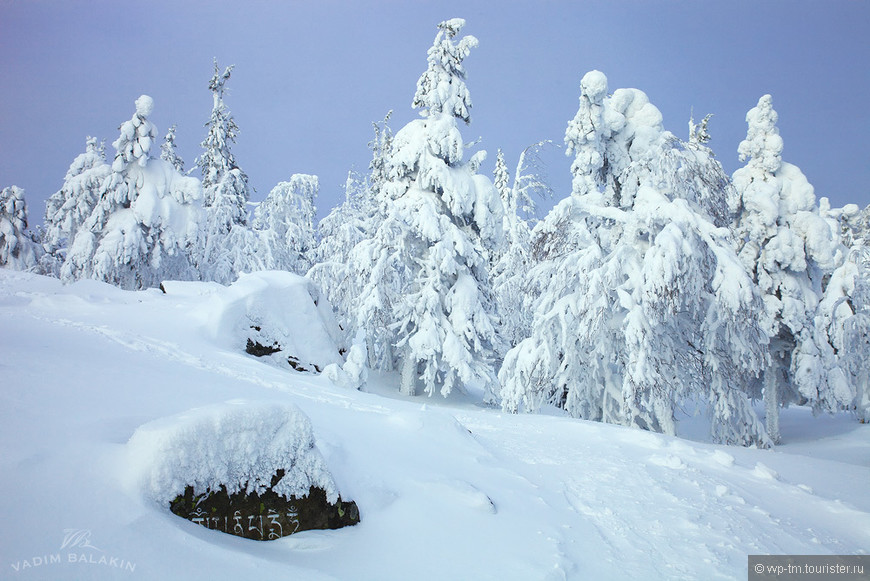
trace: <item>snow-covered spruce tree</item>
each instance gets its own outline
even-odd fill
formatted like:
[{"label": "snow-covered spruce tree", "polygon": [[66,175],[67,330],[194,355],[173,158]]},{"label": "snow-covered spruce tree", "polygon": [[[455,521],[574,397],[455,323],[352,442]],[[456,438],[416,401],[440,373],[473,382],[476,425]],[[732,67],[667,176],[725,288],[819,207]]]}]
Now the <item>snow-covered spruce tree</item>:
[{"label": "snow-covered spruce tree", "polygon": [[827,220],[833,232],[839,236],[839,242],[847,249],[857,246],[870,246],[870,238],[868,238],[868,218],[870,218],[870,206],[863,211],[855,204],[848,204],[840,208],[832,208],[827,197],[820,197],[819,202],[819,214]]},{"label": "snow-covered spruce tree", "polygon": [[390,159],[390,181],[383,186],[392,201],[368,251],[373,265],[363,295],[357,326],[366,332],[370,347],[390,357],[374,357],[387,368],[401,367],[401,392],[414,395],[420,381],[426,393],[448,395],[452,390],[471,385],[483,388],[491,399],[496,382],[492,363],[496,356],[498,340],[482,239],[497,237],[501,229],[501,203],[489,179],[474,172],[482,156],[463,162],[464,144],[456,120],[469,122],[471,105],[462,62],[478,41],[470,36],[454,40],[466,22],[458,18],[439,23],[439,31],[428,53],[428,67],[419,80],[412,106],[420,109],[421,118],[410,122],[394,136]]},{"label": "snow-covered spruce tree", "polygon": [[[234,281],[240,271],[249,266],[250,257],[239,250],[247,247],[255,238],[243,231],[248,229],[248,211],[246,205],[250,198],[250,189],[247,176],[239,167],[230,149],[238,133],[238,128],[223,100],[225,85],[231,75],[234,66],[229,66],[222,73],[215,59],[213,76],[208,84],[213,96],[213,108],[211,118],[206,124],[208,130],[206,138],[202,143],[203,153],[196,162],[202,173],[203,200],[206,216],[205,228],[201,238],[198,265],[202,279],[226,284]],[[234,234],[232,230],[241,230]]]},{"label": "snow-covered spruce tree", "polygon": [[[367,145],[372,152],[372,158],[369,164],[369,172],[367,180],[367,195],[361,199],[361,208],[366,215],[379,222],[386,215],[387,198],[383,188],[390,178],[390,156],[393,140],[393,132],[389,125],[389,121],[393,113],[391,109],[381,122],[373,123],[374,139]],[[369,224],[366,231],[373,234],[378,224]]]},{"label": "snow-covered spruce tree", "polygon": [[111,173],[102,182],[99,200],[89,216],[78,230],[61,268],[61,278],[70,281],[86,278],[94,278],[128,289],[156,287],[165,279],[190,280],[198,278],[191,261],[201,218],[201,192],[199,180],[181,175],[170,163],[150,157],[150,153],[157,137],[157,130],[148,118],[153,108],[153,99],[143,94],[136,101],[136,112],[132,119],[121,124],[119,138],[112,144],[116,151]]},{"label": "snow-covered spruce tree", "polygon": [[535,411],[547,404],[562,408],[575,417],[634,426],[672,434],[676,432],[674,409],[688,399],[710,402],[713,439],[727,443],[770,445],[769,441],[748,400],[750,380],[765,361],[765,334],[757,322],[760,300],[734,252],[729,232],[715,224],[705,183],[728,184],[720,165],[701,149],[683,143],[661,128],[661,113],[636,89],[619,89],[608,98],[606,76],[594,70],[582,78],[579,111],[566,130],[567,153],[572,154],[573,191],[532,232],[532,254],[537,263],[530,273],[541,293],[536,303],[531,336],[508,353],[501,371],[503,409]]},{"label": "snow-covered spruce tree", "polygon": [[177,171],[183,173],[184,171],[184,161],[178,154],[175,140],[176,124],[169,127],[161,147],[160,159],[169,162]]},{"label": "snow-covered spruce tree", "polygon": [[[279,269],[305,275],[311,266],[315,249],[314,220],[316,213],[315,200],[318,194],[319,186],[317,175],[293,174],[289,181],[278,183],[255,209],[253,224],[254,231],[259,240],[256,260],[262,263],[261,269]],[[241,270],[258,270],[249,266]]]},{"label": "snow-covered spruce tree", "polygon": [[86,139],[86,151],[76,157],[68,169],[61,189],[47,200],[44,220],[45,226],[42,243],[46,253],[43,260],[45,271],[59,276],[59,269],[66,256],[67,247],[91,213],[99,200],[103,183],[112,172],[112,168],[105,160],[104,146],[91,136]]},{"label": "snow-covered spruce tree", "polygon": [[[335,290],[336,294],[350,297],[345,305],[340,300],[333,304],[338,312],[347,311],[350,330],[366,344],[365,350],[368,367],[374,369],[393,369],[395,361],[392,344],[393,331],[388,328],[391,299],[400,293],[401,286],[395,270],[388,268],[386,261],[381,260],[383,249],[374,236],[383,223],[394,200],[395,192],[385,187],[391,176],[390,156],[392,149],[393,133],[389,125],[391,110],[381,122],[373,123],[374,137],[368,144],[372,154],[365,186],[361,196],[356,198],[360,218],[361,240],[354,246],[349,255],[341,288]],[[376,281],[367,288],[374,296],[363,296],[362,289],[371,281]],[[367,310],[366,317],[359,316],[364,305]],[[361,328],[357,323],[363,319],[367,322]],[[335,276],[341,276],[343,272],[335,272]]]},{"label": "snow-covered spruce tree", "polygon": [[335,312],[337,321],[348,342],[351,338],[349,334],[354,322],[352,314],[353,305],[359,298],[365,281],[355,273],[352,255],[354,248],[370,236],[368,229],[368,216],[364,208],[364,203],[369,193],[362,178],[353,172],[348,172],[345,189],[345,200],[320,221],[318,225],[318,241],[315,254],[315,262],[307,274],[326,294]]},{"label": "snow-covered spruce tree", "polygon": [[853,411],[862,422],[870,421],[870,248],[857,243],[850,249],[847,259],[830,276],[815,319],[816,327],[824,331],[828,342],[836,353],[840,368],[844,373],[851,389],[852,402],[842,407]]},{"label": "snow-covered spruce tree", "polygon": [[[315,255],[315,263],[308,274],[327,294],[347,342],[356,337],[351,334],[355,324],[355,308],[360,299],[363,286],[369,278],[373,263],[368,254],[377,228],[383,221],[390,201],[384,191],[384,185],[389,181],[389,156],[392,143],[392,132],[388,124],[393,111],[389,111],[381,122],[373,123],[374,137],[367,145],[372,152],[368,175],[363,178],[353,172],[349,172],[345,190],[345,201],[330,212],[318,225],[318,246]],[[370,367],[378,367],[372,360]]]},{"label": "snow-covered spruce tree", "polygon": [[493,291],[500,319],[500,332],[504,340],[504,348],[512,348],[530,334],[532,319],[532,293],[528,284],[527,275],[532,263],[530,252],[530,226],[526,219],[534,214],[535,203],[533,196],[550,197],[553,191],[540,171],[539,150],[551,142],[543,141],[526,148],[519,157],[512,186],[509,185],[510,177],[502,152],[498,153],[494,173],[494,185],[500,196],[504,210],[503,221],[503,243],[491,260],[491,272]]},{"label": "snow-covered spruce tree", "polygon": [[816,327],[814,320],[823,290],[823,279],[843,258],[829,224],[819,213],[812,187],[797,167],[782,161],[781,155],[783,143],[776,126],[777,118],[770,95],[764,95],[747,114],[748,134],[738,148],[740,159],[748,164],[734,172],[733,181],[740,198],[734,228],[740,258],[764,297],[768,335],[770,339],[771,363],[765,370],[763,383],[767,431],[774,442],[779,439],[779,409],[792,403],[809,403],[817,410],[832,411],[852,401],[847,383],[822,329]]},{"label": "snow-covered spruce tree", "polygon": [[28,230],[27,211],[23,190],[15,185],[0,190],[0,266],[16,270],[31,270],[38,266],[41,253],[41,248],[35,240],[33,234]]}]

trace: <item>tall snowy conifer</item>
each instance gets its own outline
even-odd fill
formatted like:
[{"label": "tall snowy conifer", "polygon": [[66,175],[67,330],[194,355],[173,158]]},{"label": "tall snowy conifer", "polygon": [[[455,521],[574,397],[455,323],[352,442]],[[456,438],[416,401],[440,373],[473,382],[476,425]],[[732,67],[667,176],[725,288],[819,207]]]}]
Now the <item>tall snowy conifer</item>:
[{"label": "tall snowy conifer", "polygon": [[412,121],[396,134],[391,148],[389,182],[383,186],[392,201],[367,253],[373,264],[359,311],[358,327],[365,331],[371,348],[388,357],[374,357],[385,367],[401,366],[403,393],[414,394],[420,381],[426,393],[448,395],[452,390],[472,385],[483,389],[490,399],[497,380],[491,364],[496,357],[498,340],[495,329],[483,240],[500,236],[502,217],[500,199],[488,178],[473,173],[483,156],[479,154],[468,161],[462,161],[465,147],[456,120],[470,122],[470,101],[462,62],[478,41],[472,36],[454,40],[466,22],[458,18],[439,23],[439,31],[428,53],[428,67],[418,82],[412,106],[420,109],[421,119]]},{"label": "tall snowy conifer", "polygon": [[739,196],[737,218],[734,226],[740,258],[764,297],[768,334],[770,338],[771,364],[765,369],[763,385],[767,430],[774,442],[779,439],[778,410],[787,404],[810,402],[815,409],[831,411],[851,401],[847,383],[822,329],[816,327],[814,319],[822,294],[823,279],[841,260],[835,238],[828,223],[819,213],[812,187],[797,167],[782,161],[783,142],[776,126],[778,117],[769,95],[764,95],[747,114],[748,134],[737,150],[747,165],[734,172],[733,181]]},{"label": "tall snowy conifer", "polygon": [[86,143],[86,151],[76,157],[68,169],[61,189],[48,199],[44,218],[45,228],[43,238],[43,246],[46,252],[46,258],[54,264],[44,269],[57,275],[57,270],[65,258],[67,247],[75,237],[79,229],[89,216],[99,200],[103,183],[112,173],[111,166],[106,163],[103,144],[92,137],[88,137]]},{"label": "tall snowy conifer", "polygon": [[[244,246],[252,239],[247,231],[248,213],[246,205],[250,198],[250,190],[247,176],[239,167],[230,149],[238,133],[238,127],[223,100],[225,87],[234,67],[229,65],[222,73],[215,58],[213,76],[208,84],[213,96],[213,108],[211,118],[206,124],[208,130],[206,138],[201,144],[205,152],[196,161],[201,171],[206,223],[201,242],[199,268],[203,279],[227,284],[235,280],[240,270],[246,266],[247,258],[238,252],[239,245]],[[233,234],[234,228],[240,231]]]},{"label": "tall snowy conifer", "polygon": [[662,129],[660,113],[640,90],[621,88],[608,97],[606,76],[596,70],[582,77],[579,111],[566,130],[567,154],[573,154],[573,195],[559,203],[532,232],[532,253],[538,263],[530,272],[539,290],[531,336],[508,353],[500,374],[505,411],[535,411],[550,403],[574,416],[675,434],[675,408],[688,398],[710,401],[713,437],[719,442],[768,445],[766,434],[748,404],[749,381],[765,359],[763,331],[755,321],[761,303],[733,250],[728,231],[716,225],[705,183],[728,184],[719,165],[703,150],[684,144]]},{"label": "tall snowy conifer", "polygon": [[153,108],[153,99],[144,94],[136,100],[136,114],[120,126],[120,137],[112,144],[116,151],[111,173],[102,181],[100,198],[89,216],[78,230],[61,268],[61,278],[69,281],[87,278],[102,280],[127,289],[155,288],[165,279],[187,280],[197,278],[190,259],[199,227],[201,191],[199,181],[182,175],[169,163],[151,157],[150,153],[157,137],[157,130],[148,118]]},{"label": "tall snowy conifer", "polygon": [[24,191],[16,186],[10,186],[0,190],[0,266],[16,270],[30,270],[37,266],[40,256],[40,248],[28,230],[27,211]]}]

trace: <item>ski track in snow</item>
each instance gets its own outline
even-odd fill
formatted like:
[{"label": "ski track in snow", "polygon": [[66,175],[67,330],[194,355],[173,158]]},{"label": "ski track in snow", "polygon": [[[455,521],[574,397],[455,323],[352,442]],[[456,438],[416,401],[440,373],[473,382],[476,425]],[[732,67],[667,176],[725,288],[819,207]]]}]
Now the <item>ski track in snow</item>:
[{"label": "ski track in snow", "polygon": [[[49,323],[99,335],[132,351],[138,351],[160,358],[165,358],[178,363],[209,372],[217,373],[233,379],[284,392],[290,391],[295,395],[304,397],[313,401],[329,403],[333,405],[341,405],[349,409],[387,414],[389,410],[382,406],[360,404],[349,397],[338,394],[322,395],[322,386],[308,380],[304,374],[298,374],[291,379],[285,376],[279,380],[270,380],[263,377],[262,363],[240,353],[225,352],[217,354],[225,356],[220,359],[194,355],[185,351],[175,342],[164,341],[132,332],[121,331],[102,325],[95,325],[66,319],[31,315],[36,319]],[[247,368],[247,364],[257,365],[257,373],[247,373],[238,368]],[[286,375],[288,371],[275,367],[281,375]]]},{"label": "ski track in snow", "polygon": [[[733,574],[745,566],[747,550],[752,554],[784,554],[853,553],[865,551],[870,544],[870,514],[845,505],[840,501],[817,497],[803,485],[783,482],[762,464],[743,466],[718,446],[697,444],[609,426],[599,431],[577,424],[577,437],[566,441],[553,441],[551,446],[530,445],[527,426],[512,432],[502,424],[488,423],[484,416],[460,415],[460,419],[485,445],[543,491],[563,474],[570,474],[558,483],[562,497],[552,495],[544,501],[555,511],[567,511],[560,544],[582,573],[589,555],[607,554],[619,566],[610,572],[633,578],[692,579],[742,579],[746,576]],[[811,524],[826,516],[841,524],[814,530]],[[595,533],[592,538],[570,532],[591,525]],[[856,543],[844,542],[842,532],[851,531]],[[770,496],[776,497],[782,503],[770,512]],[[779,532],[775,538],[768,533],[772,527]],[[602,439],[602,431],[614,438]]]}]

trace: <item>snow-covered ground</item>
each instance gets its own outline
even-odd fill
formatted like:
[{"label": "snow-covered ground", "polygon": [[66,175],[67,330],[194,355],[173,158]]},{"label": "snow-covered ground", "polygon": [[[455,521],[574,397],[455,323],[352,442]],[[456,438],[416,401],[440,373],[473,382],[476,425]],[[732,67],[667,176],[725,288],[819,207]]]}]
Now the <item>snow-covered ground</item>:
[{"label": "snow-covered ground", "polygon": [[[394,377],[372,375],[365,392],[340,389],[321,376],[291,371],[244,354],[244,344],[233,344],[213,319],[226,315],[223,287],[211,284],[168,285],[169,295],[156,290],[129,292],[88,280],[65,286],[52,279],[0,269],[0,578],[5,579],[474,579],[746,579],[747,554],[866,553],[870,548],[870,429],[847,416],[813,418],[803,409],[785,410],[782,423],[783,444],[773,451],[732,448],[555,416],[503,414],[457,394],[448,399],[398,396]],[[358,502],[362,523],[336,531],[308,531],[267,543],[213,532],[173,515],[144,491],[129,440],[139,426],[193,409],[229,402],[259,410],[290,403],[309,416],[316,442],[342,496]],[[699,434],[688,420],[681,433]]]}]

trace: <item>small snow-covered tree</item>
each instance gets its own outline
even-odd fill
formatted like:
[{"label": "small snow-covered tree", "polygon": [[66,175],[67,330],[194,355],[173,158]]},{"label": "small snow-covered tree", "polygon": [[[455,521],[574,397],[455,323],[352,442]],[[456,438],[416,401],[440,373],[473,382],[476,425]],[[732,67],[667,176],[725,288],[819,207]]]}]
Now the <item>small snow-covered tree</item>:
[{"label": "small snow-covered tree", "polygon": [[103,181],[99,200],[89,216],[78,230],[61,268],[61,278],[71,281],[83,278],[93,278],[114,284],[126,289],[138,289],[158,286],[165,279],[189,280],[197,278],[190,259],[195,243],[200,220],[200,181],[181,175],[168,162],[150,157],[150,153],[157,137],[157,130],[148,118],[153,108],[153,99],[143,94],[136,101],[136,111],[132,119],[121,124],[119,138],[112,144],[116,151],[111,173]]},{"label": "small snow-covered tree", "polygon": [[[389,121],[393,113],[392,110],[387,113],[382,121],[372,124],[375,134],[373,139],[367,144],[372,153],[372,158],[369,164],[369,172],[367,180],[367,196],[361,198],[363,212],[367,214],[371,211],[378,211],[381,215],[385,215],[386,203],[384,186],[389,180],[391,170],[389,158],[393,140],[393,133],[389,125]],[[373,208],[369,209],[367,204],[374,204]],[[376,226],[368,229],[373,233]]]},{"label": "small snow-covered tree", "polygon": [[530,271],[540,295],[536,303],[531,336],[509,352],[499,374],[505,411],[535,411],[548,404],[564,409],[572,416],[675,434],[675,408],[688,399],[709,400],[714,438],[719,442],[766,445],[770,442],[749,404],[750,381],[765,360],[765,335],[757,322],[760,300],[736,256],[728,230],[716,226],[703,184],[721,181],[722,168],[693,144],[684,144],[662,129],[660,112],[637,89],[620,89],[608,97],[606,76],[594,70],[582,78],[579,111],[566,130],[567,153],[572,154],[573,194],[558,204],[532,232],[532,254],[538,263]]},{"label": "small snow-covered tree", "polygon": [[208,84],[213,96],[213,108],[211,118],[206,124],[208,130],[206,138],[202,143],[203,153],[196,161],[202,173],[203,203],[206,219],[198,260],[200,273],[204,280],[228,283],[235,280],[239,271],[249,266],[250,257],[239,249],[239,245],[254,239],[246,232],[231,233],[235,229],[247,229],[249,219],[247,205],[250,198],[250,189],[247,176],[239,167],[230,148],[238,133],[238,127],[223,100],[225,87],[234,67],[229,65],[222,73],[215,59],[213,76]]},{"label": "small snow-covered tree", "polygon": [[184,171],[184,162],[177,152],[177,147],[175,142],[176,136],[176,125],[172,125],[168,129],[161,147],[161,153],[160,158],[165,161],[169,162],[177,171],[183,173]]},{"label": "small snow-covered tree", "polygon": [[[381,259],[383,249],[374,237],[383,224],[396,192],[386,188],[392,171],[390,161],[393,139],[393,133],[388,123],[392,115],[391,110],[381,122],[373,123],[374,137],[368,144],[372,154],[365,186],[358,196],[351,196],[353,213],[359,215],[360,240],[349,253],[346,268],[334,269],[333,277],[343,277],[339,286],[334,292],[350,299],[345,303],[340,300],[334,305],[339,312],[344,311],[348,312],[348,324],[355,334],[365,341],[367,364],[371,369],[393,369],[395,359],[393,355],[392,337],[393,333],[388,327],[391,300],[401,292],[396,270],[386,267],[386,262]],[[364,295],[361,289],[372,281],[376,282],[368,287],[369,295]],[[359,315],[363,309],[367,310],[365,316]]]},{"label": "small snow-covered tree", "polygon": [[850,388],[850,393],[842,393],[841,402],[851,396],[852,401],[842,407],[853,411],[862,422],[870,421],[870,248],[862,245],[854,245],[848,254],[848,258],[830,276],[815,319],[815,326],[822,331],[836,354],[840,369],[844,374]]},{"label": "small snow-covered tree", "polygon": [[29,270],[35,268],[39,262],[40,254],[40,249],[28,227],[26,202],[24,196],[24,191],[16,186],[10,186],[0,190],[0,266],[16,270]]},{"label": "small snow-covered tree", "polygon": [[519,157],[512,186],[503,154],[499,151],[494,172],[494,185],[500,196],[504,210],[503,225],[503,244],[494,254],[491,267],[492,285],[501,323],[500,330],[508,349],[530,335],[532,319],[532,293],[527,275],[532,265],[530,250],[530,226],[526,219],[533,215],[535,207],[534,195],[546,198],[552,196],[552,190],[541,170],[541,164],[538,153],[542,147],[549,145],[550,141],[543,141],[526,148]]},{"label": "small snow-covered tree", "polygon": [[740,159],[748,164],[734,172],[733,179],[739,198],[734,229],[740,258],[764,297],[768,335],[770,339],[771,363],[764,373],[764,394],[767,430],[774,442],[780,438],[778,422],[780,408],[791,403],[811,403],[815,409],[831,411],[850,402],[849,391],[832,349],[814,320],[822,293],[823,278],[843,259],[837,242],[828,222],[820,215],[812,186],[797,167],[782,161],[783,142],[776,126],[778,117],[769,95],[763,95],[755,107],[747,113],[748,134],[738,148]]},{"label": "small snow-covered tree", "polygon": [[57,270],[65,258],[67,247],[91,213],[99,200],[103,183],[112,173],[111,166],[106,163],[103,144],[92,137],[88,137],[86,143],[86,151],[76,157],[68,169],[61,189],[47,200],[44,220],[45,228],[42,241],[46,254],[46,259],[53,263],[44,270],[57,274]]},{"label": "small snow-covered tree", "polygon": [[319,240],[317,244],[314,263],[307,275],[324,291],[333,307],[340,327],[347,339],[353,324],[352,310],[362,291],[363,279],[354,272],[353,249],[370,235],[368,231],[368,217],[364,208],[364,202],[369,193],[360,177],[353,172],[348,172],[345,189],[345,200],[320,221],[317,228]]},{"label": "small snow-covered tree", "polygon": [[[314,265],[307,275],[319,283],[328,296],[347,340],[351,340],[356,318],[354,313],[361,298],[362,288],[370,276],[373,263],[368,253],[376,231],[385,218],[390,199],[384,189],[390,174],[389,158],[393,135],[388,123],[393,112],[389,111],[382,121],[373,123],[374,138],[367,144],[372,153],[368,175],[363,178],[353,172],[349,172],[346,184],[344,202],[332,210],[318,225],[318,245]],[[373,348],[367,352],[373,357],[369,366],[377,368],[375,352]]]},{"label": "small snow-covered tree", "polygon": [[318,194],[319,184],[317,176],[301,174],[293,174],[289,181],[278,183],[256,208],[254,214],[253,227],[260,240],[258,257],[263,263],[265,269],[280,269],[304,275],[311,266],[315,245],[313,224],[316,212],[315,201]]},{"label": "small snow-covered tree", "polygon": [[492,363],[496,356],[498,344],[483,241],[501,236],[501,202],[489,179],[473,172],[483,157],[479,154],[464,162],[465,147],[456,120],[470,121],[471,102],[465,82],[466,75],[462,62],[477,41],[472,35],[454,41],[466,22],[458,18],[439,23],[439,31],[428,53],[428,67],[418,82],[413,106],[420,109],[421,119],[410,122],[395,135],[390,154],[390,181],[383,186],[391,203],[372,243],[364,247],[372,266],[362,296],[357,326],[366,332],[370,350],[378,352],[374,359],[387,368],[402,367],[402,392],[414,395],[419,380],[428,395],[438,392],[445,396],[455,389],[474,384],[492,395],[496,381]]}]

